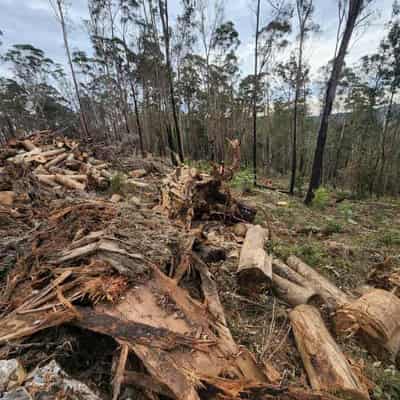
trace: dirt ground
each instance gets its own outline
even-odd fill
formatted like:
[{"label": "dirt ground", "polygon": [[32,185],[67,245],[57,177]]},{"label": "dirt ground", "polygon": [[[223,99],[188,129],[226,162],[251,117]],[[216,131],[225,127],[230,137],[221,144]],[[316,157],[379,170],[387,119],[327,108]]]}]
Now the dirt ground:
[{"label": "dirt ground", "polygon": [[[262,189],[254,189],[241,194],[244,198],[257,204],[258,211],[256,222],[269,228],[271,238],[267,248],[275,256],[284,259],[293,254],[301,258],[331,280],[345,291],[361,291],[367,285],[393,290],[400,296],[400,290],[396,284],[388,281],[389,274],[400,270],[400,201],[392,199],[368,200],[347,200],[336,202],[337,196],[332,191],[323,204],[306,207],[298,197],[292,197],[280,192]],[[250,300],[239,295],[234,276],[237,260],[233,258],[212,268],[217,279],[230,327],[237,341],[249,347],[262,360],[270,362],[279,370],[282,380],[288,382],[294,381],[306,383],[306,377],[298,354],[295,347],[287,316],[287,306],[269,292]],[[371,390],[375,399],[400,399],[400,377],[399,366],[389,360],[385,362],[379,361],[358,345],[354,339],[337,338],[337,340],[353,362],[359,365],[370,380]]]}]

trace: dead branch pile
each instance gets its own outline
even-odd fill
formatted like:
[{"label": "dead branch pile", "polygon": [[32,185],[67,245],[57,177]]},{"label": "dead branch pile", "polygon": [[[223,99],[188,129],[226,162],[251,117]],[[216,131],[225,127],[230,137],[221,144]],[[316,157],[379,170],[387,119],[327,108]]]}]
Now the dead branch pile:
[{"label": "dead branch pile", "polygon": [[[335,313],[337,333],[345,335],[358,335],[396,356],[400,346],[400,300],[391,293],[381,290],[370,291],[360,298],[346,293],[301,260],[291,255],[285,263],[272,257],[264,248],[270,234],[265,227],[246,223],[254,219],[256,209],[236,199],[226,184],[236,168],[216,169],[211,176],[190,168],[180,166],[163,180],[161,188],[161,206],[150,207],[138,197],[136,203],[107,201],[94,193],[89,197],[86,191],[93,176],[107,180],[106,166],[79,151],[79,144],[66,139],[33,136],[28,139],[13,143],[2,152],[6,155],[0,184],[3,191],[0,213],[0,228],[3,232],[12,227],[0,242],[0,359],[8,359],[17,354],[35,374],[37,364],[53,359],[57,362],[65,361],[65,353],[77,357],[74,340],[56,339],[53,346],[48,342],[64,329],[78,342],[86,337],[83,347],[109,340],[83,369],[86,377],[90,374],[101,377],[96,382],[108,380],[110,389],[104,393],[90,393],[91,398],[120,399],[126,387],[134,388],[145,399],[195,400],[200,399],[307,399],[334,400],[337,394],[364,400],[369,398],[363,376],[344,354],[324,323]],[[237,344],[233,338],[210,266],[214,260],[224,260],[230,247],[241,248],[236,277],[245,295],[254,297],[272,288],[275,294],[291,308],[289,318],[297,347],[312,389],[285,385],[269,360],[257,360],[248,349]],[[31,384],[33,375],[25,376],[14,383],[6,382],[7,398],[12,399],[21,391],[35,399],[36,389]],[[64,179],[75,181],[74,191],[65,196],[54,196],[57,187],[73,188]],[[63,372],[58,389],[70,378]],[[43,369],[61,371],[54,362]],[[20,174],[21,182],[17,183],[11,177],[14,172]],[[50,389],[41,387],[41,392],[51,396]]]},{"label": "dead branch pile", "polygon": [[[63,137],[55,136],[48,134],[38,133],[22,140],[14,140],[9,143],[7,148],[3,149],[0,155],[0,160],[2,160],[2,172],[15,168],[16,165],[22,166],[29,170],[40,183],[54,190],[60,189],[61,187],[72,190],[83,191],[91,188],[102,189],[107,188],[111,174],[108,169],[108,164],[89,156],[87,152],[80,150],[79,143],[73,140]],[[4,191],[0,193],[0,200],[1,204],[11,204],[14,200],[10,191]]]}]

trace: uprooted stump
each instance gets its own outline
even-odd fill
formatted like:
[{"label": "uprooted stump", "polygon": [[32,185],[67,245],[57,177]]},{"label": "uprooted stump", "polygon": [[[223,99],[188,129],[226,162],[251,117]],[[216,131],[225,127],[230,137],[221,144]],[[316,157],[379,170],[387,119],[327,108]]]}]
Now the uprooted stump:
[{"label": "uprooted stump", "polygon": [[312,388],[317,391],[340,394],[352,399],[364,400],[369,399],[368,391],[362,384],[357,376],[352,369],[343,353],[327,329],[318,311],[315,307],[308,305],[299,305],[289,315],[297,346],[299,351]]},{"label": "uprooted stump", "polygon": [[390,292],[380,289],[376,289],[368,292],[358,299],[337,310],[336,315],[336,328],[339,333],[350,335],[357,335],[368,347],[374,354],[382,354],[383,349],[385,354],[387,351],[392,358],[395,359],[400,349],[400,299]]},{"label": "uprooted stump", "polygon": [[249,222],[253,222],[256,212],[256,208],[251,205],[243,203],[232,196],[228,188],[219,177],[212,176],[207,174],[201,173],[196,169],[183,166],[177,169],[163,180],[161,190],[161,208],[168,212],[169,217],[181,219],[189,228],[193,219],[213,218],[226,221],[237,222],[245,221]]}]

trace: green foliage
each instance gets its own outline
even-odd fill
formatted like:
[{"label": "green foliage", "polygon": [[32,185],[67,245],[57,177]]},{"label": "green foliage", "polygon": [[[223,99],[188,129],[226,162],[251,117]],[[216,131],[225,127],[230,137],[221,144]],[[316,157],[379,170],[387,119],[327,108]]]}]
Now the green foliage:
[{"label": "green foliage", "polygon": [[324,229],[325,234],[342,233],[343,231],[343,227],[339,222],[332,219],[329,219]]},{"label": "green foliage", "polygon": [[300,258],[305,262],[310,265],[315,267],[322,264],[324,260],[327,255],[323,248],[321,244],[317,242],[313,242],[296,245],[292,245],[281,242],[273,242],[270,246],[269,250],[272,252],[278,257],[285,260],[291,255],[295,255]]},{"label": "green foliage", "polygon": [[109,189],[111,194],[117,193],[118,194],[122,194],[124,187],[126,183],[126,179],[125,176],[121,173],[117,173],[112,176],[112,177],[110,181],[110,185]]},{"label": "green foliage", "polygon": [[376,367],[370,367],[368,372],[371,378],[375,383],[376,385],[373,391],[373,395],[376,400],[396,400],[400,398],[400,372],[393,367],[388,368]]},{"label": "green foliage", "polygon": [[312,204],[315,208],[317,208],[321,210],[325,209],[328,205],[329,201],[329,193],[327,189],[322,187],[320,187],[315,191],[315,195]]},{"label": "green foliage", "polygon": [[252,187],[254,179],[254,175],[251,169],[243,169],[235,173],[234,177],[231,182],[231,186],[235,188],[237,188],[243,190],[243,191],[248,190]]},{"label": "green foliage", "polygon": [[302,259],[308,264],[312,266],[317,266],[321,264],[326,256],[326,254],[320,243],[316,242],[309,242],[311,243],[306,243],[295,247],[295,255]]},{"label": "green foliage", "polygon": [[386,246],[399,246],[400,244],[400,232],[399,230],[391,229],[393,230],[388,230],[384,232],[383,233],[381,237],[380,235],[379,242],[382,244]]},{"label": "green foliage", "polygon": [[295,186],[300,192],[302,191],[305,184],[305,177],[299,174],[300,175],[296,176],[296,181]]},{"label": "green foliage", "polygon": [[338,209],[340,213],[346,220],[347,221],[353,218],[353,211],[350,203],[345,201],[346,202],[342,202],[338,207]]}]

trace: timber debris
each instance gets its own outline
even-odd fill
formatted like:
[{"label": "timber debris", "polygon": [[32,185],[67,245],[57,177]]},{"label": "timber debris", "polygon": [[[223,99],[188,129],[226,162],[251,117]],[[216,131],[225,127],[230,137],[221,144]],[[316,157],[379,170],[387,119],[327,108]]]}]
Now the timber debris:
[{"label": "timber debris", "polygon": [[[215,166],[209,175],[183,165],[173,170],[168,166],[148,167],[153,163],[125,162],[139,190],[133,200],[106,191],[112,174],[109,164],[96,159],[80,148],[80,143],[47,133],[33,135],[11,143],[1,152],[0,233],[0,276],[0,369],[6,371],[9,377],[0,381],[5,398],[39,398],[37,392],[58,398],[128,399],[127,389],[134,390],[133,398],[190,400],[207,399],[337,399],[341,395],[364,400],[370,397],[362,374],[347,357],[331,332],[330,322],[335,321],[337,337],[358,336],[361,343],[384,349],[395,359],[400,347],[400,301],[393,293],[380,289],[372,290],[357,298],[356,294],[346,293],[293,254],[286,261],[274,258],[266,249],[270,234],[267,226],[253,224],[257,208],[242,201],[231,191],[228,183],[237,169],[240,158],[239,143],[232,141],[233,162],[231,167]],[[267,296],[274,301],[274,306],[262,308],[264,313],[274,313],[276,297],[286,306],[289,329],[282,342],[297,348],[308,378],[297,384],[285,380],[269,358],[257,357],[247,348],[237,343],[221,293],[221,286],[215,266],[221,268],[233,260],[232,277],[241,294],[230,293],[233,297],[258,307],[257,296]],[[78,380],[69,373],[70,365],[82,364]],[[97,376],[97,388],[79,381],[94,383],[88,376]],[[157,186],[160,192],[146,191],[149,186]]]}]

